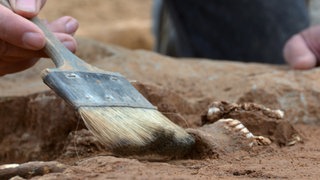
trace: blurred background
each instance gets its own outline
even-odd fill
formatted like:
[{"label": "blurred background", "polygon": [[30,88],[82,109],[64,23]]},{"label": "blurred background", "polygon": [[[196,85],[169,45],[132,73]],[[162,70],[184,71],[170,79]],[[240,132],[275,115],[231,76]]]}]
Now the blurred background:
[{"label": "blurred background", "polygon": [[152,49],[153,41],[151,30],[151,12],[152,0],[48,0],[39,17],[50,20],[51,21],[61,16],[68,15],[75,17],[80,22],[80,27],[76,34],[78,36],[91,38],[100,41],[118,45],[133,49]]},{"label": "blurred background", "polygon": [[[55,19],[61,16],[68,15],[72,16],[78,19],[80,23],[80,27],[76,35],[82,37],[86,37],[107,43],[119,45],[131,49],[143,49],[152,50],[154,41],[151,30],[152,22],[151,18],[152,4],[152,0],[66,0],[48,0],[46,5],[40,15],[41,17],[49,20],[50,21]],[[312,24],[320,24],[320,0],[310,0],[310,15]]]}]

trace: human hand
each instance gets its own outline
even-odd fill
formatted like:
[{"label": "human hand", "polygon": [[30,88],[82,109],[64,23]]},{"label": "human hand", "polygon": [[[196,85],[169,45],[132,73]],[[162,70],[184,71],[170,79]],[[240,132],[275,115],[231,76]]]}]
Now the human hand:
[{"label": "human hand", "polygon": [[[0,76],[3,75],[24,70],[30,67],[36,63],[40,57],[45,57],[46,55],[41,50],[45,45],[45,38],[43,32],[35,25],[23,17],[30,18],[36,16],[47,0],[9,0],[14,11],[13,12],[0,4]],[[74,52],[76,49],[76,41],[72,36],[78,28],[78,22],[73,17],[65,16],[47,24],[48,28],[53,31],[56,36],[70,51]]]},{"label": "human hand", "polygon": [[320,26],[318,25],[319,26],[314,26],[306,29],[301,32],[300,33],[295,35],[290,39],[287,42],[284,48],[284,57],[288,64],[295,69],[299,69],[303,70],[306,69],[310,69],[320,65]]}]

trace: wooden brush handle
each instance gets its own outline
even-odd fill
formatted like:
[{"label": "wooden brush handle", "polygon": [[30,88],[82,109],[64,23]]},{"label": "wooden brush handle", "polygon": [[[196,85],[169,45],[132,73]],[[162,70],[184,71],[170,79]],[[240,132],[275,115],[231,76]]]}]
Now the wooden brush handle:
[{"label": "wooden brush handle", "polygon": [[[98,69],[93,67],[90,65],[86,63],[76,56],[65,47],[54,35],[46,26],[43,22],[36,17],[33,18],[29,20],[32,22],[36,25],[42,30],[45,35],[46,40],[46,44],[43,50],[53,61],[56,66],[60,69],[65,70],[80,70],[84,71],[91,70],[95,70],[97,71]],[[0,0],[1,4],[12,10],[9,0]]]}]

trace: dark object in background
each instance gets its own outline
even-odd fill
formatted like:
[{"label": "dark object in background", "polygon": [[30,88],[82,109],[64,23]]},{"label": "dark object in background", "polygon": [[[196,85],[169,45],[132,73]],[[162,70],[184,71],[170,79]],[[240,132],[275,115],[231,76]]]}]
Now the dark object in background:
[{"label": "dark object in background", "polygon": [[276,64],[283,64],[284,60],[282,54],[282,50],[286,41],[294,34],[309,26],[309,21],[306,0],[207,0],[163,0],[162,2],[155,0],[155,22],[154,27],[156,39],[156,45],[155,50],[163,54],[179,57],[201,57],[215,59],[232,60],[236,60],[248,62],[262,62]]}]

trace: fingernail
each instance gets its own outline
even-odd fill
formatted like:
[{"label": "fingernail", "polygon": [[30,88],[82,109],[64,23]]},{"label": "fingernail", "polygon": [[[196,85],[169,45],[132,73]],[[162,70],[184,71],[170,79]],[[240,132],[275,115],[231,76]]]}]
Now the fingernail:
[{"label": "fingernail", "polygon": [[65,26],[66,30],[66,31],[68,34],[72,34],[77,30],[78,26],[78,22],[74,19],[70,19],[66,24]]},{"label": "fingernail", "polygon": [[76,50],[74,43],[75,42],[69,41],[65,41],[63,42],[62,42],[64,46],[68,48],[71,52],[75,52],[75,48]]},{"label": "fingernail", "polygon": [[36,12],[38,11],[38,7],[37,0],[16,0],[15,3],[15,8],[25,12]]},{"label": "fingernail", "polygon": [[45,40],[42,34],[33,32],[27,32],[26,34],[25,32],[22,38],[22,40],[25,46],[30,49],[37,50],[38,50],[44,47],[45,43]]}]

